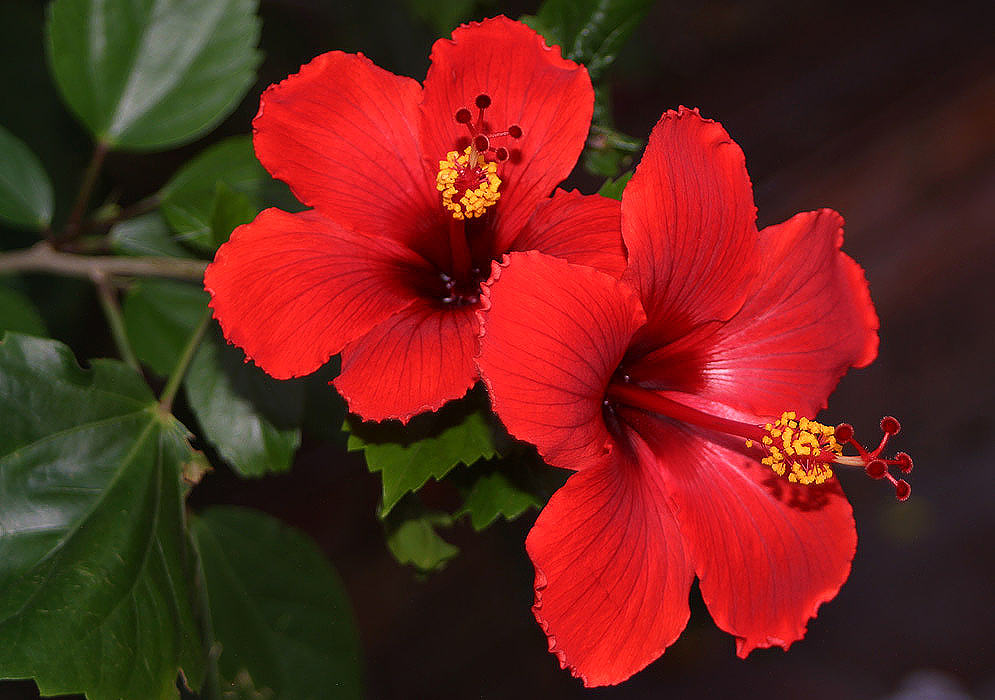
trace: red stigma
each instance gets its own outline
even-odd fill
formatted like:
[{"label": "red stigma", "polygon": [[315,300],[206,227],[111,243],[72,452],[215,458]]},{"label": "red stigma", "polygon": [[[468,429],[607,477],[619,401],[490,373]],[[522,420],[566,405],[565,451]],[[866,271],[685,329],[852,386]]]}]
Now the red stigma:
[{"label": "red stigma", "polygon": [[480,154],[490,153],[496,161],[503,162],[510,158],[512,152],[505,146],[493,146],[492,141],[498,138],[509,137],[516,140],[522,138],[524,132],[518,124],[512,124],[502,131],[492,132],[485,128],[484,113],[492,104],[492,98],[485,93],[481,93],[473,100],[478,112],[475,122],[470,108],[461,108],[455,112],[455,119],[457,123],[465,125],[470,134],[470,142],[476,152]]},{"label": "red stigma", "polygon": [[908,500],[912,487],[903,479],[897,479],[890,472],[890,467],[895,467],[901,472],[906,474],[912,471],[913,465],[911,457],[906,452],[898,452],[891,459],[881,456],[890,438],[900,432],[901,426],[898,420],[891,416],[885,416],[879,424],[883,434],[878,445],[873,450],[869,450],[855,440],[853,427],[845,422],[835,428],[835,436],[840,445],[848,444],[858,451],[858,456],[837,458],[837,463],[863,467],[867,475],[875,480],[886,479],[895,487],[896,498],[900,501]]}]

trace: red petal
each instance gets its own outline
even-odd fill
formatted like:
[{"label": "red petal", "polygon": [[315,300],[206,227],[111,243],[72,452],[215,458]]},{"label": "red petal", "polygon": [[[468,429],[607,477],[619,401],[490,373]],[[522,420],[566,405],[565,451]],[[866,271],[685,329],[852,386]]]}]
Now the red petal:
[{"label": "red petal", "polygon": [[682,631],[689,616],[688,595],[693,573],[676,521],[666,501],[655,457],[638,437],[633,437],[632,453],[626,456],[621,449],[610,463],[574,474],[546,505],[525,543],[536,568],[536,592],[535,615],[549,638],[550,650],[588,686],[619,684],[660,656]]},{"label": "red petal", "polygon": [[268,88],[262,95],[259,113],[253,121],[255,153],[272,175],[288,183],[296,196],[304,203],[357,230],[392,237],[414,246],[419,232],[442,215],[435,186],[435,173],[426,168],[417,134],[420,87],[413,79],[396,76],[374,65],[367,57],[334,51],[319,56],[301,68],[300,72]]},{"label": "red petal", "polygon": [[776,645],[786,648],[804,635],[807,621],[816,615],[819,606],[834,597],[848,576],[857,541],[851,508],[834,479],[820,486],[800,486],[791,484],[749,458],[647,415],[626,411],[626,420],[648,441],[665,471],[665,482],[686,546],[694,563],[704,599],[717,625],[737,637],[737,654],[745,657],[752,649]]},{"label": "red petal", "polygon": [[615,277],[619,277],[625,268],[626,260],[620,230],[620,203],[616,200],[596,195],[582,195],[575,191],[567,192],[557,188],[552,198],[543,202],[512,243],[498,241],[496,255],[513,250],[523,251],[534,250],[567,260],[572,263],[594,267]]},{"label": "red petal", "polygon": [[446,401],[461,397],[477,380],[477,369],[473,361],[479,330],[479,322],[474,307],[439,309],[426,300],[418,300],[408,308],[381,323],[342,352],[342,372],[333,383],[349,404],[349,409],[366,420],[399,419],[405,422],[423,411],[439,409]]},{"label": "red petal", "polygon": [[521,139],[502,138],[491,145],[508,147],[513,157],[498,168],[503,181],[500,201],[496,206],[504,229],[515,231],[531,216],[531,209],[570,173],[578,159],[590,127],[595,95],[585,68],[562,58],[559,47],[548,48],[542,37],[526,26],[501,16],[455,29],[452,40],[442,38],[434,44],[426,80],[421,130],[425,153],[434,166],[461,142],[465,148],[469,134],[465,126],[454,121],[457,110],[470,108],[475,122],[478,113],[474,103],[476,96],[486,94],[493,100],[485,112],[485,121],[492,133],[516,124],[524,131]]},{"label": "red petal", "polygon": [[878,323],[863,272],[853,260],[839,250],[843,239],[843,220],[835,211],[827,210],[799,214],[784,223],[764,229],[761,235],[761,287],[752,294],[737,317],[717,332],[717,340],[705,373],[708,386],[701,392],[706,396],[768,417],[789,409],[813,416],[825,406],[826,398],[849,367],[866,365],[876,357]]},{"label": "red petal", "polygon": [[279,380],[313,372],[350,341],[368,331],[374,325],[412,303],[415,297],[407,282],[413,269],[426,264],[416,255],[390,239],[356,234],[312,211],[293,214],[270,208],[259,214],[253,222],[236,228],[228,242],[221,246],[205,274],[205,287],[212,296],[211,305],[228,341],[243,348],[248,358]]},{"label": "red petal", "polygon": [[485,289],[483,332],[478,363],[491,395],[495,410],[513,436],[534,443],[549,464],[576,470],[604,460],[609,435],[602,416],[605,387],[627,348],[628,341],[644,319],[635,293],[616,280],[593,269],[569,264],[562,260],[534,252],[509,254],[502,266],[496,265],[491,285]]},{"label": "red petal", "polygon": [[756,271],[757,234],[751,184],[745,166],[743,154],[718,123],[700,118],[697,112],[684,109],[665,113],[652,131],[647,149],[624,193],[622,203],[622,228],[630,265],[623,279],[638,288],[657,344],[679,337],[704,321],[729,319],[742,305]]}]

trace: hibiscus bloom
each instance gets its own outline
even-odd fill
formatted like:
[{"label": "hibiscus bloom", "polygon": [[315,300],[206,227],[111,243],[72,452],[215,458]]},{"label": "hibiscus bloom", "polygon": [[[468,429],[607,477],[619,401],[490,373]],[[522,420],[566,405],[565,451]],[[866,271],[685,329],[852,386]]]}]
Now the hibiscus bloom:
[{"label": "hibiscus bloom", "polygon": [[284,181],[310,210],[294,214],[271,208],[233,232],[205,273],[205,285],[226,338],[269,374],[280,379],[308,374],[341,351],[342,371],[334,383],[356,413],[367,419],[407,418],[464,394],[478,378],[475,363],[480,285],[489,273],[491,261],[510,251],[538,250],[620,275],[624,265],[617,201],[553,189],[571,171],[584,145],[593,111],[593,90],[585,68],[564,58],[527,26],[501,17],[461,27],[434,45],[425,84],[381,70],[361,54],[325,53],[264,92],[253,126],[256,155],[272,175]]},{"label": "hibiscus bloom", "polygon": [[[849,425],[833,429],[794,415],[814,416],[846,369],[871,363],[877,351],[877,321],[862,270],[840,250],[843,219],[830,209],[805,213],[757,232],[751,186],[742,153],[718,124],[685,109],[662,116],[622,199],[622,229],[630,263],[621,280],[536,253],[514,253],[498,266],[485,294],[486,318],[478,361],[495,409],[512,434],[535,444],[547,463],[576,471],[546,504],[526,542],[536,570],[534,612],[560,662],[588,685],[618,684],[661,655],[683,630],[689,615],[688,594],[694,575],[717,626],[735,636],[740,657],[759,647],[787,646],[801,637],[820,604],[834,597],[848,575],[857,542],[851,509],[831,471],[838,464],[865,466],[872,476],[891,479],[899,498],[908,497],[908,483],[894,479],[888,468],[912,469],[908,455],[880,458],[887,437],[899,429],[893,417],[881,422],[886,438],[871,452],[856,444]],[[859,454],[843,456],[844,445],[852,445]]]}]

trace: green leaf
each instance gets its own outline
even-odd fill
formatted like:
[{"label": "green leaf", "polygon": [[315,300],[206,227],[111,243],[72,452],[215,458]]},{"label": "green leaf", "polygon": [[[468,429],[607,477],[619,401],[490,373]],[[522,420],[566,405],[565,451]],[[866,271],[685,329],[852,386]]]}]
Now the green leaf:
[{"label": "green leaf", "polygon": [[182,351],[207,309],[208,294],[198,285],[178,281],[145,279],[137,282],[125,293],[122,311],[126,330],[133,349],[141,362],[162,377],[169,375],[175,367]]},{"label": "green leaf", "polygon": [[123,255],[142,256],[194,257],[189,251],[177,242],[176,238],[160,212],[156,211],[115,224],[109,231],[109,240],[112,248],[115,252]]},{"label": "green leaf", "polygon": [[481,473],[467,493],[463,507],[456,513],[456,517],[468,515],[475,530],[482,531],[500,516],[510,520],[515,519],[531,507],[542,507],[539,499],[530,491],[517,484],[504,472],[496,469],[488,473]]},{"label": "green leaf", "polygon": [[57,0],[51,5],[47,27],[49,62],[63,98],[98,141],[113,148],[151,150],[179,145],[207,132],[234,109],[253,82],[260,55],[255,49],[261,25],[255,14],[259,0]]},{"label": "green leaf", "polygon": [[[219,190],[245,195],[247,205],[240,200],[240,218],[245,218],[250,207],[252,217],[259,211],[262,194],[272,181],[255,157],[250,136],[239,136],[224,140],[205,150],[176,173],[159,193],[163,214],[174,231],[186,240],[199,241],[202,247],[214,248],[226,239],[232,228],[219,241],[213,231],[220,222],[215,221],[219,209],[228,210],[235,208],[231,202],[219,203]],[[224,221],[222,228],[230,222]]]},{"label": "green leaf", "polygon": [[27,145],[0,125],[0,218],[16,226],[40,230],[50,225],[53,213],[53,195],[51,183],[39,160]]},{"label": "green leaf", "polygon": [[222,244],[227,241],[234,229],[238,226],[252,221],[259,211],[259,207],[252,204],[248,196],[240,192],[231,189],[222,181],[217,187],[212,205],[210,223],[211,237],[208,243],[212,251]]},{"label": "green leaf", "polygon": [[257,477],[269,472],[282,472],[289,469],[295,452],[300,443],[300,429],[304,397],[304,379],[280,381],[271,378],[255,365],[245,363],[242,352],[226,344],[219,334],[212,333],[200,345],[183,380],[183,385],[190,405],[209,442],[216,447],[223,458],[243,477]]},{"label": "green leaf", "polygon": [[429,478],[440,479],[459,464],[470,465],[480,459],[488,459],[497,455],[489,410],[474,406],[471,400],[451,402],[437,412],[418,416],[402,427],[397,421],[388,421],[379,424],[358,422],[352,419],[348,421],[351,433],[347,445],[349,450],[364,450],[368,468],[381,473],[383,484],[383,500],[381,516],[386,515],[406,493],[419,489]]},{"label": "green leaf", "polygon": [[44,321],[32,302],[27,296],[18,290],[7,287],[0,286],[0,338],[5,330],[39,336],[46,336],[47,332]]},{"label": "green leaf", "polygon": [[404,519],[392,517],[387,520],[387,544],[395,558],[400,564],[410,564],[424,572],[441,570],[449,560],[458,554],[459,549],[443,539],[436,531],[436,527],[447,527],[453,524],[452,519],[448,514],[439,512],[426,512],[414,517]]},{"label": "green leaf", "polygon": [[613,63],[619,51],[652,5],[652,0],[546,0],[540,8],[536,17],[523,17],[522,19],[554,44],[561,46],[565,57],[585,64],[592,80],[596,82],[604,70]]},{"label": "green leaf", "polygon": [[605,181],[599,190],[597,194],[617,200],[621,200],[625,187],[633,175],[633,171],[628,171],[613,180],[610,178]]},{"label": "green leaf", "polygon": [[178,698],[175,683],[179,670],[197,687],[204,673],[204,650],[195,614],[195,597],[188,584],[194,573],[193,553],[185,529],[179,474],[180,465],[191,457],[185,429],[170,416],[162,414],[140,376],[118,361],[94,360],[90,370],[80,369],[68,347],[54,341],[9,334],[0,345],[0,414],[5,418],[0,437],[0,490],[3,494],[0,533],[0,678],[34,678],[43,696],[83,692],[90,700]]},{"label": "green leaf", "polygon": [[360,650],[358,638],[346,590],[322,553],[309,538],[265,514],[234,507],[213,507],[192,520],[192,526],[201,556],[214,633],[219,652],[217,662],[226,695],[294,699],[361,698]]}]

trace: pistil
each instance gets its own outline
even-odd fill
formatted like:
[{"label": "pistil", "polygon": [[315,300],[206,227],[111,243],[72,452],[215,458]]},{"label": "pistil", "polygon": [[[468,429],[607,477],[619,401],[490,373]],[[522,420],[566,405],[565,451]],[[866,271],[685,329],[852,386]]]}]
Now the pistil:
[{"label": "pistil", "polygon": [[[900,431],[900,423],[890,415],[881,420],[883,436],[876,449],[868,450],[855,440],[852,426],[843,422],[834,428],[787,411],[770,423],[757,425],[712,415],[630,382],[628,376],[610,382],[606,394],[606,405],[619,404],[661,415],[691,425],[742,438],[747,448],[761,452],[760,462],[778,475],[800,485],[817,485],[825,482],[833,476],[831,465],[862,468],[872,479],[886,479],[893,485],[897,500],[904,501],[910,496],[911,488],[904,479],[897,479],[889,472],[892,466],[904,473],[910,473],[914,465],[908,453],[900,452],[890,459],[881,456],[889,438]],[[856,455],[842,455],[842,448],[849,445],[857,451]]]}]

